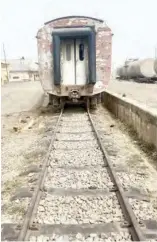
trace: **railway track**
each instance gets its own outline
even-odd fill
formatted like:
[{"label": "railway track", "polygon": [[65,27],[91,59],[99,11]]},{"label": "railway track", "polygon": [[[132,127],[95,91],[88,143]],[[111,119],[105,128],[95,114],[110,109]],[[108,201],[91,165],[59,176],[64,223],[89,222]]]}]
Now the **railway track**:
[{"label": "railway track", "polygon": [[106,241],[106,239],[113,241],[117,240],[138,241],[144,241],[143,235],[132,209],[116,175],[114,168],[111,163],[102,144],[98,133],[96,129],[89,111],[80,110],[64,111],[62,110],[57,123],[51,142],[50,146],[44,161],[42,170],[38,184],[35,191],[18,238],[19,241]]}]

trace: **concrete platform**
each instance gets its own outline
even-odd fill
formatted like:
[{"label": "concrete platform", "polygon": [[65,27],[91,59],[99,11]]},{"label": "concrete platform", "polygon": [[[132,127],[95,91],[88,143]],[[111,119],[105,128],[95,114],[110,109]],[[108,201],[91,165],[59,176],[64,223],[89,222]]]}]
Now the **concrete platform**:
[{"label": "concrete platform", "polygon": [[122,97],[124,94],[125,96],[125,97],[133,100],[142,105],[146,106],[146,107],[148,110],[157,111],[157,82],[153,84],[149,83],[139,83],[131,81],[119,81],[115,79],[114,79],[109,82],[107,89],[107,90],[118,94]]}]

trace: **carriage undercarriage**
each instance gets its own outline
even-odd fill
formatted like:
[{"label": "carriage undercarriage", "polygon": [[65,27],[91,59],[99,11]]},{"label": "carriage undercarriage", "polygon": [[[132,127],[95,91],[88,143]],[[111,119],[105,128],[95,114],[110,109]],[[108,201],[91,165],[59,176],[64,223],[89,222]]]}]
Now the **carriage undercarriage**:
[{"label": "carriage undercarriage", "polygon": [[66,96],[61,97],[49,94],[49,105],[52,105],[53,108],[58,109],[62,108],[65,104],[84,105],[85,105],[92,109],[96,109],[99,103],[100,104],[102,101],[102,93],[97,94],[92,96],[83,96],[79,98],[74,97],[70,97]]}]

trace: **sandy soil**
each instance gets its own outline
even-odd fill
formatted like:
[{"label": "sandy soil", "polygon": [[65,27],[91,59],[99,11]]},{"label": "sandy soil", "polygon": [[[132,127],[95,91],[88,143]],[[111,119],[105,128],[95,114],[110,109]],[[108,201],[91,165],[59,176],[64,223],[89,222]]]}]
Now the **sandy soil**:
[{"label": "sandy soil", "polygon": [[21,82],[9,83],[6,85],[2,86],[1,92],[2,102],[2,115],[18,112],[25,111],[29,111],[34,109],[40,106],[43,100],[43,97],[44,93],[40,82],[35,81],[37,82]]},{"label": "sandy soil", "polygon": [[2,116],[2,159],[1,166],[2,170],[1,174],[2,186],[2,223],[16,223],[21,222],[26,211],[32,195],[31,192],[31,187],[35,185],[38,179],[39,174],[42,167],[42,162],[45,155],[48,149],[52,136],[55,125],[57,121],[58,116],[56,114],[48,113],[43,113],[39,111],[33,112],[22,112],[10,115]]},{"label": "sandy soil", "polygon": [[[14,223],[22,221],[23,216],[26,211],[31,198],[31,187],[34,186],[37,181],[40,170],[42,166],[42,161],[47,151],[52,137],[53,129],[56,123],[58,116],[52,113],[52,110],[44,111],[39,108],[41,106],[43,99],[43,91],[40,82],[18,82],[14,83],[10,83],[2,87],[2,119],[1,117],[2,125],[2,154],[1,169],[2,179],[1,177],[2,185],[2,223]],[[23,197],[17,200],[17,197],[22,190]]]}]

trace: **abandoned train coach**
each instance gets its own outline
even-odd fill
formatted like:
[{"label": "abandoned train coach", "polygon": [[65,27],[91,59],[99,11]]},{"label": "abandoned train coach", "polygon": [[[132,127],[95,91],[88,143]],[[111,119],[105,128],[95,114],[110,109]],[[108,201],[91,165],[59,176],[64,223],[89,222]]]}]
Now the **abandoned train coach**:
[{"label": "abandoned train coach", "polygon": [[104,91],[110,79],[111,65],[111,51],[112,33],[110,29],[103,20],[82,16],[66,16],[68,17],[57,18],[46,23],[37,33],[38,53],[39,69],[40,79],[44,90],[49,96],[51,102],[55,107],[65,102],[84,102],[89,100],[94,107],[101,98],[100,94]]}]

